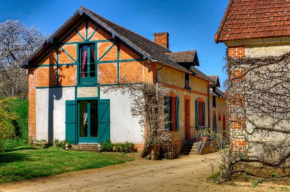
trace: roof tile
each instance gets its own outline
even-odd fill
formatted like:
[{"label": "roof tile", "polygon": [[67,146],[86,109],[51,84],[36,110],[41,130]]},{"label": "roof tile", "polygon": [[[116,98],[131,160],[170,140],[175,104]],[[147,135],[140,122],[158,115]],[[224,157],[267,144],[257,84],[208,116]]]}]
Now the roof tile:
[{"label": "roof tile", "polygon": [[224,41],[229,40],[234,40],[256,38],[274,37],[283,36],[290,36],[290,0],[231,0],[230,1],[218,31],[216,35],[216,42]]}]

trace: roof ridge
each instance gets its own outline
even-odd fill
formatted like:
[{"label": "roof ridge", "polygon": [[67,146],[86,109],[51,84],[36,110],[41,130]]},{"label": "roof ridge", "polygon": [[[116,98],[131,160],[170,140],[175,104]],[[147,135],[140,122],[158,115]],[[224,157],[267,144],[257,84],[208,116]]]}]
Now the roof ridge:
[{"label": "roof ridge", "polygon": [[120,26],[120,25],[113,22],[107,19],[92,11],[82,6],[82,7],[79,8],[82,9],[92,13],[93,14],[98,15],[96,16],[100,17],[108,22],[109,22],[122,28],[126,30],[128,30],[138,36],[151,42],[152,43],[154,43],[156,45],[169,52],[171,52],[170,50],[160,45],[149,39],[145,37],[140,35],[137,33],[122,26]]},{"label": "roof ridge", "polygon": [[167,53],[164,54],[172,54],[177,53],[190,52],[197,52],[197,50],[191,50],[187,51],[179,51]]}]

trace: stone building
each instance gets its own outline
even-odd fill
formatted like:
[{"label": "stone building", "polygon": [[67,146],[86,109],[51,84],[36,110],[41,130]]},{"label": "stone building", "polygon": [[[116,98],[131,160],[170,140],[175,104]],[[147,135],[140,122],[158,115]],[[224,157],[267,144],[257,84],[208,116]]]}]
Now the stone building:
[{"label": "stone building", "polygon": [[[289,130],[289,117],[274,125],[273,121],[278,121],[274,114],[281,109],[289,106],[285,101],[289,99],[286,92],[287,88],[287,78],[282,79],[283,70],[280,75],[276,76],[277,71],[282,69],[276,66],[280,66],[280,61],[276,60],[277,62],[270,67],[264,66],[259,68],[259,62],[262,63],[262,58],[268,58],[277,59],[281,56],[290,52],[290,19],[289,21],[290,3],[288,0],[230,0],[219,28],[215,36],[215,43],[224,43],[227,47],[227,56],[232,59],[242,59],[253,61],[251,65],[245,65],[242,62],[240,66],[229,66],[229,78],[232,83],[252,83],[252,87],[256,86],[257,90],[240,91],[238,94],[233,91],[229,97],[238,102],[229,102],[229,111],[242,105],[246,110],[252,108],[244,118],[236,117],[235,115],[229,116],[229,129],[234,130],[241,130],[244,126],[249,131],[254,129],[258,130],[275,129],[275,130],[262,136],[263,132],[259,132],[250,136],[249,141],[253,142],[256,146],[252,154],[256,155],[261,154],[263,150],[258,146],[258,142],[278,143],[285,138],[284,130]],[[242,137],[246,135],[243,131],[241,138],[235,137],[232,142],[238,146],[245,146],[249,143]],[[254,109],[253,104],[260,102],[266,112],[256,108],[258,112],[253,114]],[[276,101],[273,95],[281,93],[280,97],[285,91],[285,100]],[[277,82],[285,87],[277,91],[278,87],[275,87]],[[290,69],[286,62],[285,75]],[[263,77],[258,74],[266,73],[266,69],[270,72]],[[238,89],[238,85],[233,84],[233,89]],[[272,112],[268,110],[272,104]],[[253,83],[260,81],[257,86]],[[258,70],[252,70],[256,66]],[[232,81],[236,77],[236,82]],[[277,105],[274,109],[275,102]],[[263,91],[260,87],[264,87]],[[255,123],[251,120],[254,119]]]}]

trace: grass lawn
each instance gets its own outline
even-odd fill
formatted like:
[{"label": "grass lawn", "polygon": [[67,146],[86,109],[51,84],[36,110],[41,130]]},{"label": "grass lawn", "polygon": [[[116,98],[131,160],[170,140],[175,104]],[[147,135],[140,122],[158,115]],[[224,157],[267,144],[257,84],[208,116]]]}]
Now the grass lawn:
[{"label": "grass lawn", "polygon": [[29,146],[22,146],[24,147],[19,147],[4,153],[0,153],[0,183],[24,180],[38,177],[42,177],[66,172],[86,169],[99,168],[107,166],[112,165],[123,163],[134,159],[124,155],[109,153],[103,153],[89,152],[66,150],[54,147],[51,147],[44,149],[37,148]]}]

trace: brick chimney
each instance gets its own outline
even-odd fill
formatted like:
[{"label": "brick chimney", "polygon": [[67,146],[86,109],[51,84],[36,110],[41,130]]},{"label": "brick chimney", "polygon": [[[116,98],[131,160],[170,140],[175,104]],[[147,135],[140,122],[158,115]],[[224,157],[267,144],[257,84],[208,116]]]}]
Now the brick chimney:
[{"label": "brick chimney", "polygon": [[154,41],[155,43],[160,45],[168,49],[169,49],[169,33],[167,32],[162,32],[160,33],[154,33]]}]

